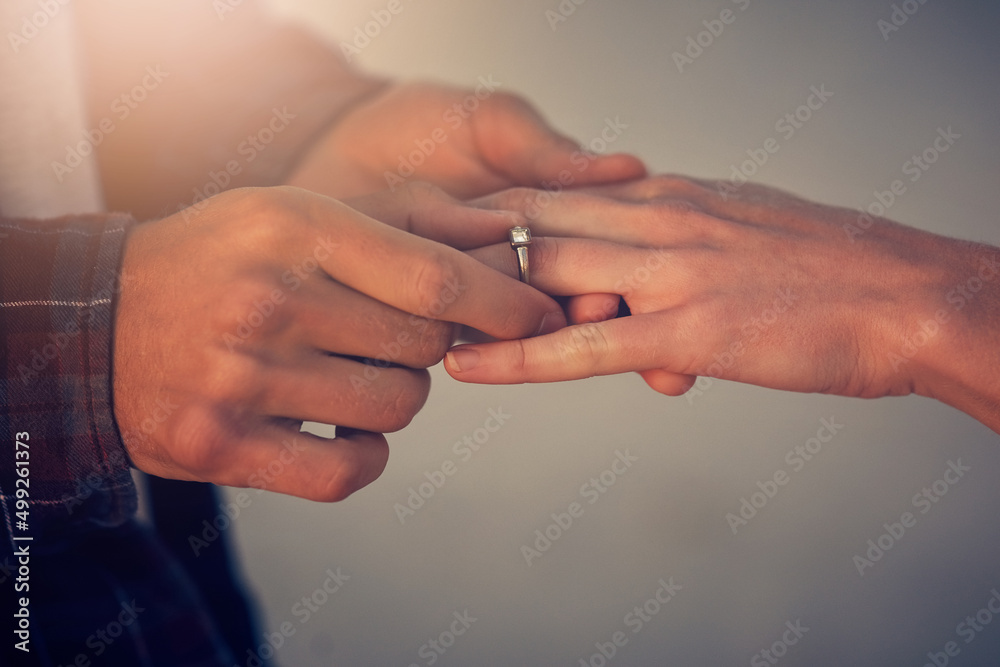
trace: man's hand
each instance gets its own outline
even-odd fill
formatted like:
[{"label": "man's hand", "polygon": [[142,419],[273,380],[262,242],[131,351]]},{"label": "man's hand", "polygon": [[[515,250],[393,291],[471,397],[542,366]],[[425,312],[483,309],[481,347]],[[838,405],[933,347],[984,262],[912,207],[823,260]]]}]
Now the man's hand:
[{"label": "man's hand", "polygon": [[[193,209],[134,229],[126,245],[115,332],[114,367],[115,415],[134,465],[161,477],[265,488],[317,500],[338,501],[377,478],[385,466],[388,449],[382,433],[402,429],[423,405],[430,385],[426,368],[440,361],[453,340],[455,323],[466,324],[501,338],[527,337],[565,325],[560,306],[542,294],[483,265],[459,251],[427,239],[438,237],[466,243],[454,229],[469,229],[501,239],[512,215],[465,208],[426,186],[412,186],[394,196],[367,199],[360,205],[383,212],[426,238],[383,224],[335,200],[292,188],[236,190],[214,197],[200,213]],[[337,437],[329,440],[299,431],[304,420],[338,425]]]},{"label": "man's hand", "polygon": [[576,143],[554,131],[524,99],[496,90],[493,85],[466,90],[431,84],[402,84],[390,86],[377,97],[359,106],[337,122],[286,181],[293,185],[338,198],[349,198],[399,186],[414,179],[430,182],[459,198],[475,197],[518,185],[538,187],[554,182],[575,187],[644,177],[646,169],[638,159],[627,155],[598,156],[585,153]]},{"label": "man's hand", "polygon": [[[786,390],[869,397],[917,393],[950,402],[1000,432],[1000,351],[995,334],[1000,328],[1000,249],[949,239],[848,210],[818,205],[766,187],[746,184],[734,192],[720,184],[676,177],[659,177],[634,183],[563,194],[544,207],[535,206],[536,192],[521,189],[498,194],[484,202],[497,207],[539,214],[530,224],[536,239],[529,252],[534,285],[553,295],[589,295],[586,308],[577,303],[569,309],[574,326],[537,339],[454,348],[445,364],[450,375],[464,381],[494,383],[554,381],[637,370],[656,390],[677,396],[690,388],[698,374]],[[514,252],[500,246],[472,254],[515,276]],[[611,320],[618,308],[596,308],[613,294],[622,296],[633,316]],[[544,235],[596,239],[538,238]]]}]

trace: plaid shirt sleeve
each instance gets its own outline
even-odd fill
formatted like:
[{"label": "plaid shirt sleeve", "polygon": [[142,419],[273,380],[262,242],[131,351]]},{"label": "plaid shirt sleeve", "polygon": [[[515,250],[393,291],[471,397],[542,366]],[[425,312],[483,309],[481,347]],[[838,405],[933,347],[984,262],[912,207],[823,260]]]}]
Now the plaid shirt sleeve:
[{"label": "plaid shirt sleeve", "polygon": [[0,369],[0,501],[5,534],[0,553],[8,548],[15,520],[15,442],[19,440],[29,445],[29,531],[37,541],[47,536],[62,538],[88,528],[120,525],[136,511],[137,499],[128,458],[112,414],[112,344],[114,308],[119,287],[119,266],[125,238],[132,221],[127,215],[72,217],[48,221],[0,221]]}]

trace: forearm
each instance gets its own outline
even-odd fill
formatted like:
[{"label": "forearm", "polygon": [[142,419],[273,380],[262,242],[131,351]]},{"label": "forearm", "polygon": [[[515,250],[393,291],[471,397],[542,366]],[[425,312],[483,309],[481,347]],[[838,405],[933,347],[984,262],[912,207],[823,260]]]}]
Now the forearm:
[{"label": "forearm", "polygon": [[301,29],[274,23],[248,0],[220,17],[211,3],[189,0],[166,3],[140,3],[124,0],[84,0],[78,5],[92,128],[107,118],[114,126],[99,145],[99,158],[108,207],[132,212],[141,219],[172,213],[224,188],[279,184],[317,137],[349,107],[381,88],[383,82],[362,76],[345,65],[335,49]]}]

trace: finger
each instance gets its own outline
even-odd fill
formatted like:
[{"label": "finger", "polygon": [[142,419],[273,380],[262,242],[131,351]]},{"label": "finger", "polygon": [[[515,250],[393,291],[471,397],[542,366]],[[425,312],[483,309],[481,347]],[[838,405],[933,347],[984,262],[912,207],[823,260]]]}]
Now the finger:
[{"label": "finger", "polygon": [[385,304],[330,279],[317,279],[304,284],[294,302],[294,312],[289,314],[296,326],[291,329],[297,338],[296,342],[310,352],[317,350],[344,356],[367,357],[379,362],[396,364],[414,368],[426,368],[437,364],[454,341],[457,332],[455,324],[416,316]]},{"label": "finger", "polygon": [[680,396],[687,392],[694,384],[698,377],[690,375],[674,373],[663,369],[651,369],[653,370],[641,371],[638,373],[651,388],[659,393],[670,396]]},{"label": "finger", "polygon": [[587,192],[606,197],[659,207],[662,203],[669,203],[675,206],[686,206],[703,212],[712,218],[734,221],[741,225],[754,225],[767,228],[780,227],[798,227],[801,222],[801,209],[813,210],[814,204],[782,190],[750,182],[736,183],[730,180],[721,181],[700,179],[674,174],[665,174],[625,183],[601,185],[589,188]]},{"label": "finger", "polygon": [[349,206],[379,221],[420,236],[460,249],[472,248],[498,242],[504,239],[509,228],[525,224],[523,217],[511,211],[476,208],[456,200],[439,188],[426,183],[415,182],[399,188],[391,194],[384,192],[345,201]]},{"label": "finger", "polygon": [[[645,164],[637,157],[627,153],[599,154],[583,149],[578,149],[570,155],[570,168],[565,167],[558,173],[563,176],[566,170],[570,171],[569,187],[581,187],[616,182],[626,182],[644,177],[648,173]],[[545,185],[542,180],[537,185]]]},{"label": "finger", "polygon": [[706,203],[719,197],[719,192],[715,182],[705,181],[672,174],[659,174],[645,178],[628,182],[598,185],[588,188],[587,192],[606,197],[640,203],[646,203],[656,200],[676,199],[698,204]]},{"label": "finger", "polygon": [[618,314],[621,297],[616,294],[585,294],[570,298],[567,307],[568,322],[572,324],[579,324],[599,322],[614,318]]},{"label": "finger", "polygon": [[460,346],[455,347],[446,355],[445,368],[452,377],[460,381],[493,384],[564,381],[625,372],[668,368],[666,351],[674,351],[675,346],[669,325],[665,325],[663,314],[639,315],[599,323],[571,326],[548,335],[530,339]]},{"label": "finger", "polygon": [[338,427],[335,438],[330,439],[299,431],[287,426],[274,426],[254,436],[239,448],[239,464],[230,472],[220,474],[222,484],[273,491],[322,502],[334,502],[342,500],[377,479],[383,471],[388,459],[389,447],[383,434]]},{"label": "finger", "polygon": [[577,143],[556,131],[545,121],[535,108],[519,97],[498,95],[475,118],[480,150],[494,169],[510,178],[513,183],[538,186],[547,181],[564,182],[571,179],[571,185],[584,185],[640,178],[646,174],[645,164],[633,156],[620,154],[602,156],[584,152]]},{"label": "finger", "polygon": [[457,250],[377,222],[332,199],[317,197],[312,210],[316,226],[323,228],[326,218],[340,218],[348,223],[329,230],[339,235],[339,243],[321,258],[321,265],[332,278],[378,300],[415,315],[468,325],[499,338],[523,338],[564,326],[565,318],[559,305],[549,297],[486,266]]},{"label": "finger", "polygon": [[260,413],[277,418],[316,422],[380,432],[394,432],[406,427],[426,401],[430,387],[430,377],[427,371],[399,367],[382,360],[373,360],[366,363],[316,352],[267,371],[266,389],[254,405]]},{"label": "finger", "polygon": [[[689,292],[688,278],[684,276],[676,265],[675,256],[672,252],[585,239],[559,238],[534,238],[527,251],[532,285],[548,294],[563,296],[594,294],[617,294],[627,298],[643,287],[641,299],[654,299],[658,308],[666,308],[682,301]],[[513,277],[518,275],[517,256],[509,246],[501,244],[467,251],[469,256],[484,264]]]},{"label": "finger", "polygon": [[691,203],[681,200],[668,200],[649,203],[639,203],[608,198],[586,192],[536,190],[525,188],[514,188],[472,201],[475,206],[513,211],[525,216],[533,233],[540,236],[581,237],[644,247],[674,245],[708,237],[718,229],[720,223]]}]

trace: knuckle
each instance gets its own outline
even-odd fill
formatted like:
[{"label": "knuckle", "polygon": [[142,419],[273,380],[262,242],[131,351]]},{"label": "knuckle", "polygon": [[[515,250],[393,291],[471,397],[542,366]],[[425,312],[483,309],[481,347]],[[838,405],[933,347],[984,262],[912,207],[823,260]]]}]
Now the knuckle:
[{"label": "knuckle", "polygon": [[262,224],[266,221],[274,218],[277,213],[287,207],[291,198],[287,189],[279,187],[272,188],[241,188],[231,192],[235,203],[252,215],[255,224]]},{"label": "knuckle", "polygon": [[421,264],[415,269],[413,279],[410,283],[412,287],[412,296],[415,302],[415,314],[423,317],[438,318],[448,311],[449,307],[457,298],[462,289],[460,283],[461,274],[454,259],[438,249],[427,250],[421,258]]},{"label": "knuckle", "polygon": [[710,217],[696,204],[689,200],[674,198],[673,197],[664,199],[658,202],[655,207],[662,214],[669,215],[671,218],[684,220],[698,218],[706,218]]},{"label": "knuckle", "polygon": [[511,356],[509,361],[511,368],[518,374],[523,374],[529,370],[528,357],[524,340],[519,339],[511,342],[510,352]]},{"label": "knuckle", "polygon": [[674,197],[694,194],[704,189],[696,181],[690,178],[673,174],[662,174],[653,176],[637,181],[631,185],[629,193],[632,197],[643,201],[656,200],[668,197]]},{"label": "knuckle", "polygon": [[540,191],[526,187],[515,187],[503,191],[491,197],[493,208],[512,211],[523,215],[527,218],[532,219],[528,212],[533,210],[535,203]]},{"label": "knuckle", "polygon": [[588,323],[571,327],[569,332],[570,340],[569,344],[560,348],[560,354],[566,361],[570,361],[590,367],[596,366],[605,358],[610,350],[610,344],[603,330],[598,324]]},{"label": "knuckle", "polygon": [[408,182],[404,187],[408,196],[414,203],[430,199],[444,200],[449,199],[444,190],[437,186],[427,181],[416,180]]},{"label": "knuckle", "polygon": [[241,196],[230,222],[238,227],[239,244],[270,252],[275,248],[284,247],[299,234],[309,233],[315,230],[321,215],[325,213],[323,201],[308,192],[287,186],[277,186],[264,188],[247,188]]},{"label": "knuckle", "polygon": [[198,477],[222,481],[215,478],[218,473],[225,471],[225,463],[232,448],[238,444],[238,435],[232,432],[216,412],[210,409],[201,408],[189,409],[178,413],[172,429],[169,457],[178,467]]},{"label": "knuckle", "polygon": [[723,352],[729,348],[734,340],[747,339],[731,322],[734,316],[732,310],[716,299],[708,299],[705,303],[687,305],[678,309],[672,321],[672,328],[676,340],[680,342],[678,348],[688,351],[684,354],[677,353],[672,356],[674,362],[671,368],[675,372],[697,376],[718,377],[718,373],[713,375],[709,370],[717,370],[715,355]]},{"label": "knuckle", "polygon": [[535,318],[526,316],[527,310],[515,309],[510,309],[505,312],[498,315],[496,321],[498,328],[498,334],[501,339],[518,339],[525,337],[533,336],[536,332],[540,320]]},{"label": "knuckle", "polygon": [[325,479],[321,480],[317,488],[310,495],[312,500],[320,502],[341,502],[363,486],[361,475],[364,468],[360,452],[353,448],[345,450],[338,463],[336,471]]},{"label": "knuckle", "polygon": [[672,186],[674,177],[668,176],[654,176],[636,183],[634,194],[641,199],[656,199],[670,194],[673,190]]},{"label": "knuckle", "polygon": [[676,174],[668,174],[660,177],[659,182],[665,194],[676,196],[691,196],[708,193],[714,193],[716,190],[716,182],[703,180]]},{"label": "knuckle", "polygon": [[649,233],[661,236],[666,232],[683,231],[686,239],[705,241],[719,241],[728,238],[732,225],[706,212],[697,204],[688,200],[670,198],[658,200],[654,206],[640,207],[647,209],[644,214],[639,211],[639,216],[645,220],[645,228]]},{"label": "knuckle", "polygon": [[349,482],[345,476],[339,475],[326,482],[320,490],[314,495],[312,499],[318,502],[335,503],[345,500],[359,488],[355,483]]},{"label": "knuckle", "polygon": [[230,284],[223,297],[214,304],[211,311],[215,329],[222,338],[223,345],[232,351],[244,347],[258,335],[270,331],[283,319],[280,315],[279,301],[285,301],[284,296],[276,296],[277,285],[275,280],[266,275],[257,274],[241,276]]},{"label": "knuckle", "polygon": [[383,438],[377,442],[367,441],[363,443],[344,441],[335,472],[319,483],[318,487],[312,490],[308,495],[310,499],[321,502],[341,502],[372,481],[384,470],[389,454],[388,446]]},{"label": "knuckle", "polygon": [[237,407],[247,407],[258,404],[265,394],[265,389],[268,385],[262,362],[252,355],[242,354],[219,354],[203,363],[199,381],[199,392],[207,403],[215,405],[225,405]]},{"label": "knuckle", "polygon": [[543,237],[534,239],[529,249],[529,265],[534,273],[540,274],[559,271],[559,257],[564,241],[559,237]]},{"label": "knuckle", "polygon": [[582,330],[580,334],[582,341],[581,350],[583,358],[587,361],[593,362],[597,362],[603,359],[608,353],[610,349],[609,341],[604,333],[603,328],[595,324],[582,325]]},{"label": "knuckle", "polygon": [[238,239],[240,245],[260,250],[267,250],[275,247],[288,238],[294,216],[290,214],[290,207],[285,196],[262,189],[256,189],[238,200],[238,206],[228,220],[231,227],[234,239]]},{"label": "knuckle", "polygon": [[362,487],[360,476],[363,466],[359,459],[358,455],[352,451],[345,454],[338,466],[337,472],[321,482],[320,486],[312,495],[312,499],[321,502],[341,502]]},{"label": "knuckle", "polygon": [[438,363],[442,360],[454,341],[455,333],[455,325],[437,320],[430,320],[425,326],[417,338],[413,353],[413,358],[411,363],[419,367],[429,367]]},{"label": "knuckle", "polygon": [[408,426],[414,417],[423,406],[429,393],[429,375],[426,371],[400,370],[407,377],[391,384],[387,390],[380,403],[379,413],[376,419],[377,427],[380,432],[396,432]]}]

